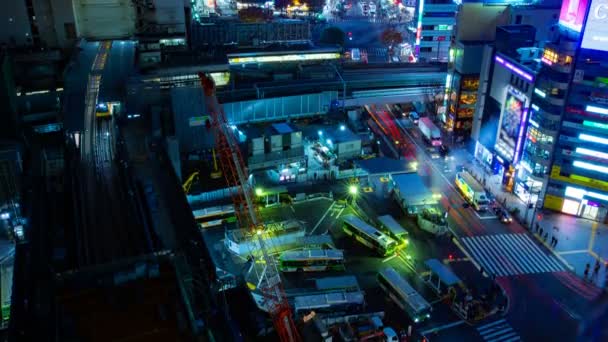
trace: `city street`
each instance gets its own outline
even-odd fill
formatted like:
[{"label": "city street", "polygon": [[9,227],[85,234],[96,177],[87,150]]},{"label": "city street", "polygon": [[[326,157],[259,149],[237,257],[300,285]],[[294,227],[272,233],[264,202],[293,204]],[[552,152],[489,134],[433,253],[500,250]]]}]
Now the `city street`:
[{"label": "city street", "polygon": [[[585,282],[567,271],[566,265],[553,256],[544,246],[539,246],[535,239],[516,221],[506,225],[491,217],[481,217],[471,208],[463,208],[464,200],[455,188],[453,182],[456,166],[466,164],[467,160],[460,159],[458,151],[452,151],[453,159],[431,158],[425,144],[416,128],[402,131],[406,137],[417,146],[417,158],[421,174],[427,178],[429,187],[444,194],[443,204],[449,209],[448,220],[450,227],[460,247],[478,267],[484,267],[485,273],[495,275],[497,281],[509,296],[509,310],[504,318],[523,340],[572,340],[576,338],[576,329],[578,322],[592,305],[601,292],[597,287]],[[463,327],[456,329],[445,329],[438,333],[439,340],[452,340],[461,336]]]}]

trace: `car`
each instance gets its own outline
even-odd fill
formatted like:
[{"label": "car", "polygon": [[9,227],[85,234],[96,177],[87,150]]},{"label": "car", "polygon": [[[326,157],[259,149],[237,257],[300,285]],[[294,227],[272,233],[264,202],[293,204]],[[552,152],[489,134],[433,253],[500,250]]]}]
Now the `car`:
[{"label": "car", "polygon": [[416,112],[413,111],[409,113],[409,117],[413,124],[417,125],[419,121],[420,115]]},{"label": "car", "polygon": [[507,224],[512,222],[512,218],[508,212],[503,208],[499,207],[497,207],[496,209],[495,207],[495,212],[498,219],[503,223]]},{"label": "car", "polygon": [[450,151],[449,147],[445,145],[440,145],[438,149],[442,157],[446,157],[449,153]]}]

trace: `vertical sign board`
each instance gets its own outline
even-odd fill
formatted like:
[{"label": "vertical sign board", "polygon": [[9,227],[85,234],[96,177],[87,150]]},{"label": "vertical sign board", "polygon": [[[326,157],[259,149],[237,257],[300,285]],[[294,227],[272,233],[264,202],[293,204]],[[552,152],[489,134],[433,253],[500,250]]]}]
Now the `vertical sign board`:
[{"label": "vertical sign board", "polygon": [[608,0],[592,0],[581,44],[581,48],[602,51],[608,51]]},{"label": "vertical sign board", "polygon": [[585,18],[588,0],[563,0],[559,18],[559,25],[569,29],[577,32],[581,32],[583,23]]},{"label": "vertical sign board", "polygon": [[513,88],[509,87],[505,100],[499,127],[498,138],[495,147],[496,152],[503,156],[507,160],[511,163],[517,162],[518,157],[518,148],[521,143],[522,129],[525,124],[525,115],[527,111],[524,107],[527,100],[525,95]]}]

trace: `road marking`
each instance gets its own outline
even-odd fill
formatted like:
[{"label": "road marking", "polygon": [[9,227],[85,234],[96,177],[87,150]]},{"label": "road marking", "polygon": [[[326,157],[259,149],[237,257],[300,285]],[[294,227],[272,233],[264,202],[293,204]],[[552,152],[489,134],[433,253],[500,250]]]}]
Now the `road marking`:
[{"label": "road marking", "polygon": [[592,225],[591,237],[590,238],[588,246],[588,250],[591,251],[592,251],[598,227],[598,223],[596,222],[595,221]]},{"label": "road marking", "polygon": [[342,208],[338,213],[336,217],[336,219],[339,218],[342,213],[345,209],[346,208]]},{"label": "road marking", "polygon": [[325,218],[333,207],[336,202],[334,201],[333,201],[329,208],[326,211],[319,221],[316,224],[308,235],[312,235],[317,228],[318,228],[321,223]]},{"label": "road marking", "polygon": [[384,263],[389,261],[397,257],[399,255],[395,254],[391,256],[384,259],[383,260],[382,262]]},{"label": "road marking", "polygon": [[563,271],[564,267],[553,254],[545,254],[526,234],[496,234],[462,238],[462,242],[471,253],[484,268],[496,276],[507,276],[523,274],[531,274]]},{"label": "road marking", "polygon": [[463,320],[459,320],[461,321],[458,321],[450,323],[436,327],[425,330],[421,332],[421,336],[422,334],[423,336],[431,333],[435,333],[439,331],[444,330],[460,325],[464,324],[466,322]]},{"label": "road marking", "polygon": [[590,251],[586,249],[581,249],[579,250],[574,250],[559,252],[556,253],[560,255],[578,254],[588,253]]},{"label": "road marking", "polygon": [[491,342],[500,341],[517,341],[521,340],[517,333],[504,318],[497,321],[485,324],[476,328],[481,337],[485,341]]}]

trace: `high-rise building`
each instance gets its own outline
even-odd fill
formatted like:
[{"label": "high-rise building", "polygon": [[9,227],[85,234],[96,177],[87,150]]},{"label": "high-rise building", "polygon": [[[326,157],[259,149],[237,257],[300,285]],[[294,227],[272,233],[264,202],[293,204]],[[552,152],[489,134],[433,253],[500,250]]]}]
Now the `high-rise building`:
[{"label": "high-rise building", "polygon": [[[553,163],[549,174],[544,203],[544,207],[569,214],[603,222],[608,221],[608,39],[608,2],[604,0],[564,0],[560,17],[561,34],[559,40],[553,44],[547,46],[542,59],[548,76],[546,86],[535,90],[534,103],[538,108],[531,116],[539,128],[558,132],[553,153]],[[557,125],[560,115],[562,119],[561,126]],[[536,171],[536,163],[532,166]]]},{"label": "high-rise building", "polygon": [[[449,70],[446,85],[445,105],[441,107],[438,113],[445,129],[453,142],[467,142],[475,130],[474,126],[482,124],[473,120],[473,113],[477,103],[477,93],[480,83],[480,75],[484,58],[490,61],[493,55],[493,49],[484,57],[484,45],[495,44],[497,50],[512,56],[520,62],[531,61],[536,57],[536,49],[526,50],[527,56],[521,55],[517,50],[522,47],[542,47],[547,39],[555,35],[560,2],[552,0],[525,2],[502,1],[498,0],[488,6],[486,2],[466,2],[459,5],[453,41],[449,56]],[[476,141],[479,136],[472,136]]]},{"label": "high-rise building", "polygon": [[4,18],[0,25],[0,42],[15,47],[63,48],[63,49],[71,47],[74,43],[77,37],[75,25],[74,13],[71,0],[14,0],[2,2]]},{"label": "high-rise building", "polygon": [[452,31],[456,22],[456,17],[458,5],[451,0],[418,0],[418,7],[416,11],[416,19],[413,21],[416,25],[415,56],[422,61],[436,61],[447,62],[452,38]]}]

